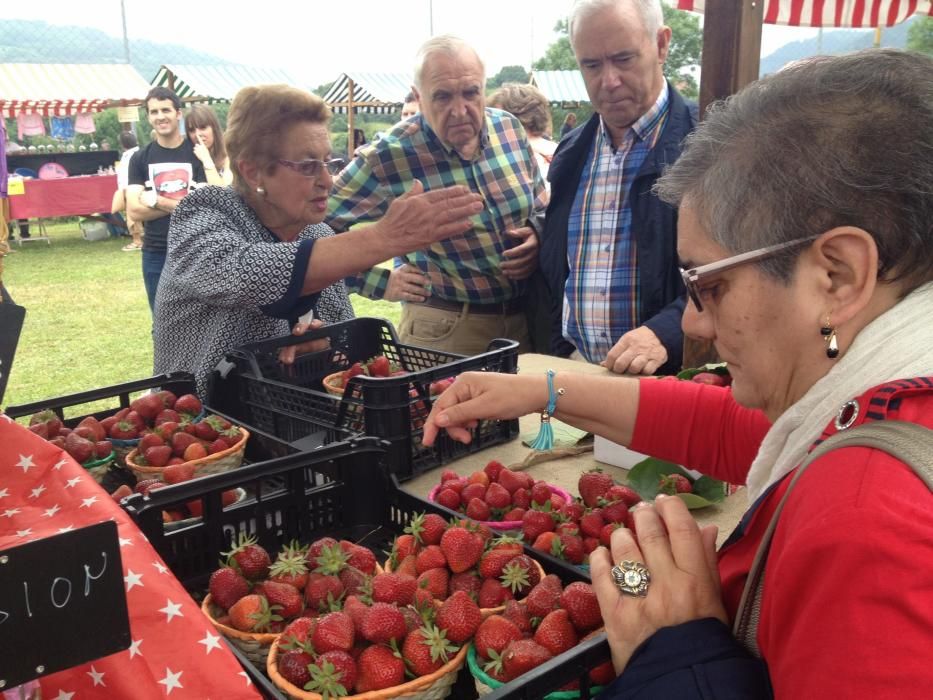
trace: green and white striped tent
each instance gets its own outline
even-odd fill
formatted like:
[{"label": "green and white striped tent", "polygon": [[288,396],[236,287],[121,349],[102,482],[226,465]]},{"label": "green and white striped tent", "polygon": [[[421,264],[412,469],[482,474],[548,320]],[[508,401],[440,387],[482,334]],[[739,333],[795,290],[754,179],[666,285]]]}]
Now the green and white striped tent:
[{"label": "green and white striped tent", "polygon": [[164,64],[151,82],[151,86],[164,86],[173,89],[185,102],[229,102],[241,88],[254,85],[269,84],[286,84],[305,89],[309,88],[285,70],[231,64],[217,65],[194,65]]}]

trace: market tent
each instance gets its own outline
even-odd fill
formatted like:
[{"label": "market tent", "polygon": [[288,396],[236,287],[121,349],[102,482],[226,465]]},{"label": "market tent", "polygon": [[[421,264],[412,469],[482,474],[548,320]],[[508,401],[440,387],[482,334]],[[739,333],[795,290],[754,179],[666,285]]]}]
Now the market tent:
[{"label": "market tent", "polygon": [[550,70],[546,71],[533,71],[529,82],[540,90],[547,98],[549,102],[563,105],[572,104],[588,103],[589,99],[582,76],[578,70]]},{"label": "market tent", "polygon": [[[914,14],[933,16],[933,0],[826,0],[822,2],[810,0],[764,0],[763,23],[809,27],[869,28],[894,25],[904,21]],[[705,0],[675,0],[677,9],[701,12],[705,10]]]},{"label": "market tent", "polygon": [[63,116],[101,111],[109,107],[140,104],[149,90],[149,84],[130,64],[66,64],[8,63],[0,65],[0,112],[5,117],[14,118],[21,113],[49,116]]},{"label": "market tent", "polygon": [[187,102],[229,102],[241,88],[254,85],[269,84],[285,84],[305,88],[305,86],[292,75],[284,70],[231,64],[221,65],[193,65],[167,64],[162,66],[151,82],[151,86],[164,86],[174,90],[179,97]]},{"label": "market tent", "polygon": [[411,89],[412,81],[410,75],[405,73],[388,73],[354,72],[352,73],[342,73],[323,97],[324,101],[336,112],[345,114],[352,105],[354,112],[387,113],[397,111],[401,108],[404,98]]}]

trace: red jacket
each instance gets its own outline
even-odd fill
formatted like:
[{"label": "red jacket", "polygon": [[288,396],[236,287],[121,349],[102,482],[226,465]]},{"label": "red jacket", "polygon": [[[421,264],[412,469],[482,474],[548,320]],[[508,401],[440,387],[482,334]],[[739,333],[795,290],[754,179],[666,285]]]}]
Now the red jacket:
[{"label": "red jacket", "polygon": [[[846,448],[830,452],[810,466],[797,485],[779,521],[766,568],[758,640],[776,698],[933,698],[933,494],[910,469],[885,452],[867,448]],[[734,483],[742,483],[769,425],[763,414],[735,404],[731,391],[687,382],[642,381],[638,418],[631,447]],[[746,576],[761,537],[792,476],[787,476],[761,497],[720,551],[720,571],[727,612],[734,617]],[[871,390],[859,398],[860,412],[854,426],[869,420],[898,419],[933,427],[933,383],[928,379],[899,381]],[[821,439],[837,432],[831,424]]]}]

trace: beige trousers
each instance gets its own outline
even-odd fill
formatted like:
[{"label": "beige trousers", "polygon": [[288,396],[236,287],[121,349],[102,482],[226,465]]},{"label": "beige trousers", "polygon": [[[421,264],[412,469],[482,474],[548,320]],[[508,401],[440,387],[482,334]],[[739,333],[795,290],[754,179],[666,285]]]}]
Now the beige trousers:
[{"label": "beige trousers", "polygon": [[468,304],[459,312],[439,309],[420,304],[407,303],[403,305],[399,329],[400,340],[403,344],[421,346],[440,351],[469,355],[475,355],[487,351],[489,342],[495,338],[507,338],[519,342],[519,352],[529,352],[530,348],[526,316],[522,313],[507,315],[498,315],[470,313]]}]

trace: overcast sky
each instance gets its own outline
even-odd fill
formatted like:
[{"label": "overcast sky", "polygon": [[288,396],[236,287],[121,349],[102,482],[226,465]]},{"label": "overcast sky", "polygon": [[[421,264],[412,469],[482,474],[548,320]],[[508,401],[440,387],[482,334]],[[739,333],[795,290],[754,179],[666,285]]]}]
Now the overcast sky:
[{"label": "overcast sky", "polygon": [[[204,0],[170,3],[135,0],[124,0],[129,38],[184,44],[238,63],[283,68],[312,86],[334,79],[342,72],[353,70],[386,71],[409,71],[415,49],[432,34],[455,33],[477,47],[491,76],[504,65],[531,65],[555,39],[554,24],[566,15],[571,0],[345,0]],[[50,23],[92,26],[116,37],[122,36],[120,0],[0,0],[0,18],[40,19]],[[761,51],[764,57],[786,43],[814,35],[816,30],[765,25]]]}]

